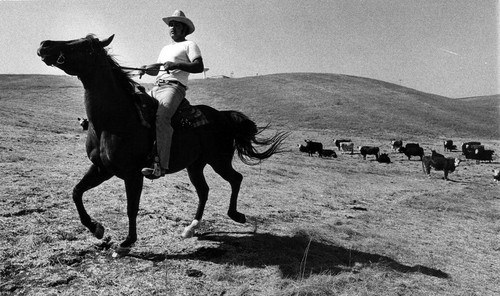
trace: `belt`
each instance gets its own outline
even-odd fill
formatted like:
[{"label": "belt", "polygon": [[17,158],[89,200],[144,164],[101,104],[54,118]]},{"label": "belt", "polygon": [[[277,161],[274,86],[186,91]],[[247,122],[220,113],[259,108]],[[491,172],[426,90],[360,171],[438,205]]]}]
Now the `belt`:
[{"label": "belt", "polygon": [[187,87],[178,81],[174,80],[166,80],[160,79],[155,82],[155,85],[160,86],[167,84],[174,84],[185,88]]}]

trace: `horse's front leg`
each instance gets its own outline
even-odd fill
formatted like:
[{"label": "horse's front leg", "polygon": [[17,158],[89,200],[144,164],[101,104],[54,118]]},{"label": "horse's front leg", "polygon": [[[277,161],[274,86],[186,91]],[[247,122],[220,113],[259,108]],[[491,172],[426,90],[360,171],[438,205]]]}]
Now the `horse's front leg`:
[{"label": "horse's front leg", "polygon": [[73,192],[73,200],[75,204],[82,224],[87,227],[90,231],[96,238],[101,239],[104,235],[104,227],[98,222],[93,220],[88,214],[83,204],[83,200],[82,200],[84,192],[85,192],[99,185],[103,182],[109,179],[112,175],[104,172],[95,165],[91,165],[87,172],[78,184],[74,187]]},{"label": "horse's front leg", "polygon": [[139,208],[141,194],[143,186],[143,175],[139,172],[125,179],[125,184],[127,199],[127,213],[129,221],[129,229],[128,234],[126,238],[119,246],[115,251],[113,257],[120,255],[124,255],[128,253],[133,245],[137,239],[137,216]]}]

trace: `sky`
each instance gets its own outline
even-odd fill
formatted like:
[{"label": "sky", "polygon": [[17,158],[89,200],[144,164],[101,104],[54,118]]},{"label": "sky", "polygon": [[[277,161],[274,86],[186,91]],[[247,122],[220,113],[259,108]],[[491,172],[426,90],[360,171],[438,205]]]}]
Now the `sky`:
[{"label": "sky", "polygon": [[[196,31],[186,38],[195,41],[201,50],[208,77],[224,75],[236,78],[240,77],[280,73],[305,72],[344,74],[376,79],[416,89],[425,92],[454,98],[500,94],[499,79],[499,0],[288,0],[188,0],[178,1],[138,0],[0,0],[0,74],[42,74],[65,75],[61,70],[46,66],[35,53],[42,40],[65,40],[81,38],[91,32],[101,39],[116,34],[109,50],[123,66],[137,67],[155,62],[162,47],[170,42],[162,17],[171,16],[175,9],[180,9],[195,23]],[[203,74],[195,74],[191,78],[203,78]],[[141,82],[151,82],[153,78],[143,78]]]}]

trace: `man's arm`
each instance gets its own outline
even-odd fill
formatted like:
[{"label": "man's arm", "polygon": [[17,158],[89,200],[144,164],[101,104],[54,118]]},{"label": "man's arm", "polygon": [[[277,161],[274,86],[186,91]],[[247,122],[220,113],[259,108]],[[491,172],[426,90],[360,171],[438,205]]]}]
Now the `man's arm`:
[{"label": "man's arm", "polygon": [[145,74],[153,76],[156,76],[158,73],[161,65],[164,65],[161,63],[154,63],[156,64],[145,65],[141,66],[141,76]]},{"label": "man's arm", "polygon": [[204,68],[204,66],[203,61],[201,57],[195,59],[191,62],[177,62],[179,63],[173,62],[167,61],[167,62],[163,64],[165,70],[173,70],[178,69],[186,72],[193,73],[199,73],[203,72]]}]

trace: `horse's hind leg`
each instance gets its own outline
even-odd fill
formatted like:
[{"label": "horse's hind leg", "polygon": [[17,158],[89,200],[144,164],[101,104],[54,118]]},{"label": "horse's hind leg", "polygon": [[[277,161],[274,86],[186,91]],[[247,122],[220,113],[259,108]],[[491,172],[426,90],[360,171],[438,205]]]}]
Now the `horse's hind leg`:
[{"label": "horse's hind leg", "polygon": [[191,224],[185,228],[181,236],[188,239],[194,235],[195,228],[197,228],[203,216],[205,206],[208,199],[209,188],[203,173],[204,168],[206,163],[198,161],[191,165],[187,168],[188,174],[191,182],[195,188],[199,199],[197,210],[194,219]]},{"label": "horse's hind leg", "polygon": [[236,222],[241,223],[245,223],[246,219],[245,215],[237,211],[237,204],[238,196],[243,176],[232,167],[232,158],[223,158],[214,163],[210,164],[213,168],[216,173],[217,173],[224,179],[230,183],[232,189],[228,214],[229,217]]},{"label": "horse's hind leg", "polygon": [[103,238],[104,232],[104,227],[100,223],[95,221],[91,219],[84,207],[82,197],[83,197],[83,193],[99,185],[103,182],[109,179],[112,175],[104,173],[97,168],[99,167],[92,165],[84,176],[78,184],[74,187],[73,192],[73,200],[77,209],[82,224],[87,227],[94,236],[99,239]]},{"label": "horse's hind leg", "polygon": [[205,206],[208,199],[209,188],[203,173],[203,170],[206,164],[204,163],[197,162],[187,167],[188,174],[191,182],[195,188],[199,199],[199,202],[195,216],[195,220],[201,220],[203,215]]}]

